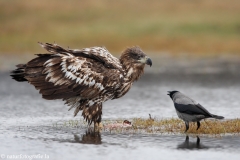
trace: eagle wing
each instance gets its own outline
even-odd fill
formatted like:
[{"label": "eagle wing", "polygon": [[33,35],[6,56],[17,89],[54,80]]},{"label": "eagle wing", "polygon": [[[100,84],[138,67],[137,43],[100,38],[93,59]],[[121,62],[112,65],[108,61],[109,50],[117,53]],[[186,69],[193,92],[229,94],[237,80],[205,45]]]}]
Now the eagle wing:
[{"label": "eagle wing", "polygon": [[40,45],[52,54],[38,54],[38,57],[32,60],[26,64],[25,73],[25,78],[38,89],[40,90],[40,92],[45,99],[62,99],[67,100],[70,98],[76,98],[76,100],[87,99],[92,99],[102,94],[111,93],[115,90],[120,87],[123,78],[121,65],[118,59],[111,55],[106,49],[102,47],[98,47],[86,48],[82,50],[75,50],[65,49],[55,44],[40,43]]}]

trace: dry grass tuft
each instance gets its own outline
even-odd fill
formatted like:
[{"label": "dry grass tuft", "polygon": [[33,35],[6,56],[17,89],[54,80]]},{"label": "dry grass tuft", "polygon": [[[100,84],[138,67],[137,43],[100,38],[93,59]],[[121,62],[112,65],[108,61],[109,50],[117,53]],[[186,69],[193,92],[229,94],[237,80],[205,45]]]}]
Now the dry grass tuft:
[{"label": "dry grass tuft", "polygon": [[[133,126],[131,127],[119,127],[113,128],[103,127],[102,131],[106,132],[119,133],[134,133],[138,134],[141,133],[174,134],[185,134],[185,125],[183,121],[179,119],[174,118],[168,119],[162,119],[150,118],[146,119],[140,118],[134,118],[132,121]],[[187,130],[187,134],[195,134],[200,135],[213,136],[218,137],[226,135],[240,135],[240,119],[222,120],[208,119],[204,121],[201,121],[201,126],[199,130],[196,130],[197,126],[196,123],[190,123],[190,126],[188,132]],[[69,120],[67,121],[60,121],[53,124],[53,127],[60,128],[64,127],[77,128],[81,128],[81,127],[85,128],[88,124],[84,121],[76,120]],[[116,123],[122,123],[124,119],[119,119],[117,120],[106,120],[102,122],[105,126]]]},{"label": "dry grass tuft", "polygon": [[[223,121],[209,119],[201,122],[201,126],[199,130],[196,130],[197,126],[196,123],[190,123],[190,127],[187,133],[194,134],[205,134],[214,135],[235,134],[239,134],[240,132],[240,119],[225,120]],[[144,130],[151,133],[155,132],[158,133],[184,133],[185,129],[185,125],[183,121],[179,119],[173,119],[175,118],[169,119],[162,119],[158,120],[156,119],[152,120],[148,119],[136,118],[137,119],[133,119],[134,129],[139,129]]]}]

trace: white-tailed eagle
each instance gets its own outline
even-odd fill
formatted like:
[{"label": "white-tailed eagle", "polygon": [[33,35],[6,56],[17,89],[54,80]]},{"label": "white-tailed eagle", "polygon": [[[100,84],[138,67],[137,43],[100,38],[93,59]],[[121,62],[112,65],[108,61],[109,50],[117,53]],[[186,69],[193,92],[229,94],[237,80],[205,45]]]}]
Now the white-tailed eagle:
[{"label": "white-tailed eagle", "polygon": [[69,110],[75,107],[74,116],[76,116],[81,109],[82,111],[82,115],[90,125],[93,121],[97,127],[101,121],[102,109],[102,103],[110,99],[120,98],[128,92],[134,81],[138,80],[143,73],[145,64],[152,65],[152,61],[140,48],[135,46],[127,49],[123,52],[119,59],[111,55],[105,47],[97,47],[85,48],[81,50],[77,49],[65,49],[56,44],[42,43],[38,43],[50,53],[44,54],[37,54],[37,57],[26,63],[17,65],[17,69],[12,71],[12,78],[19,82],[26,81],[35,86],[35,88],[39,91],[43,98],[49,100],[62,99],[70,106]]}]

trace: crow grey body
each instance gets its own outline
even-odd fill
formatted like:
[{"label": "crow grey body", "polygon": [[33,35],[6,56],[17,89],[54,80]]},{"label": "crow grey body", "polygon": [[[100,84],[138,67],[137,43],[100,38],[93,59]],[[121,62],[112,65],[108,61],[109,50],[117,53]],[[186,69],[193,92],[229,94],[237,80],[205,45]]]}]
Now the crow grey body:
[{"label": "crow grey body", "polygon": [[190,98],[178,91],[169,91],[169,94],[168,94],[173,101],[177,114],[179,118],[185,121],[186,128],[185,133],[189,128],[189,122],[197,122],[197,130],[198,130],[200,126],[200,122],[202,119],[209,118],[223,119],[224,117],[212,114],[209,112],[202,106],[194,100]]}]

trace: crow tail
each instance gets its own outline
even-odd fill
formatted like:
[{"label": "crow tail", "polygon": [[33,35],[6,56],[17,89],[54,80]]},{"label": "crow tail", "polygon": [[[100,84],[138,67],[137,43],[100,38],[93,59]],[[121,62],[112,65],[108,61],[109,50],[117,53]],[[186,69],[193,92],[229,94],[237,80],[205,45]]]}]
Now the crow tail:
[{"label": "crow tail", "polygon": [[222,116],[220,116],[212,114],[212,117],[218,119],[224,119],[224,117]]}]

